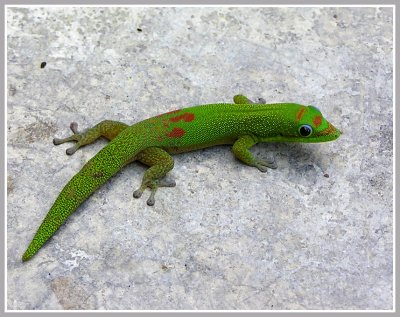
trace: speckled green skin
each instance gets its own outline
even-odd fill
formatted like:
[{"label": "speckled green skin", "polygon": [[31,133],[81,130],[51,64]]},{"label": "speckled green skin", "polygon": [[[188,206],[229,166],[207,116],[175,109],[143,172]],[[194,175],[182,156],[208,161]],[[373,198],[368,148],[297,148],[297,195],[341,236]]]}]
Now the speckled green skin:
[{"label": "speckled green skin", "polygon": [[[148,119],[130,126],[123,123],[112,121],[104,121],[83,133],[78,133],[76,124],[70,125],[74,134],[68,138],[54,140],[54,145],[70,141],[77,141],[76,145],[67,150],[67,154],[73,154],[79,147],[91,143],[102,135],[112,141],[83,166],[81,170],[67,184],[59,195],[40,226],[22,258],[23,262],[29,260],[58,229],[75,210],[100,186],[127,164],[136,160],[150,166],[144,176],[140,188],[134,192],[134,197],[139,198],[146,188],[151,188],[151,196],[147,202],[150,206],[154,204],[154,195],[158,187],[171,187],[176,184],[161,179],[173,168],[173,160],[170,154],[188,151],[220,144],[233,144],[233,154],[246,164],[257,167],[263,173],[269,168],[276,168],[276,163],[262,160],[253,156],[248,148],[259,142],[322,142],[334,140],[342,133],[330,124],[315,107],[291,103],[271,104],[255,104],[245,97],[240,95],[234,97],[234,104],[209,104],[182,109]],[[304,124],[312,128],[312,134],[302,137],[300,129]]]}]

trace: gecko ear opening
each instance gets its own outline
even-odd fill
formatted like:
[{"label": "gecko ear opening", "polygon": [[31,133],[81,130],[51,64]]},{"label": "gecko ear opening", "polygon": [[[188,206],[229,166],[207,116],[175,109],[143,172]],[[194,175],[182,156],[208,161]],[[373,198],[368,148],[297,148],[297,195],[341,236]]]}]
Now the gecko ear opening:
[{"label": "gecko ear opening", "polygon": [[300,126],[299,130],[299,134],[303,137],[309,137],[312,133],[312,127],[309,125],[303,125],[301,126]]}]

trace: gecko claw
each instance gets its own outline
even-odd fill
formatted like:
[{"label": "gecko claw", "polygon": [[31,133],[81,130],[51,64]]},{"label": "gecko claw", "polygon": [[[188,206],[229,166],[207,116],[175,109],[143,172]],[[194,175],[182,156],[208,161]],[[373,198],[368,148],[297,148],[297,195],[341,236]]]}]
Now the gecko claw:
[{"label": "gecko claw", "polygon": [[160,180],[157,180],[147,183],[142,184],[139,189],[135,190],[133,193],[133,197],[136,198],[140,198],[142,195],[145,189],[148,188],[151,190],[150,196],[147,201],[147,205],[152,206],[155,204],[155,194],[159,187],[174,187],[176,186],[176,182],[172,180],[169,180],[164,179]]}]

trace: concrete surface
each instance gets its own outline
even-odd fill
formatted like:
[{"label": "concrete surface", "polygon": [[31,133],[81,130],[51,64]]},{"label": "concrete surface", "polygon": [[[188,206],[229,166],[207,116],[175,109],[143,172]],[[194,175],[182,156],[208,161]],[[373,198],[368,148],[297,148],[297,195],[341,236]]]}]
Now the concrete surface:
[{"label": "concrete surface", "polygon": [[[127,8],[8,8],[7,13],[8,63],[7,182],[7,308],[11,310],[86,309],[100,310],[163,309],[257,309],[261,310],[326,309],[392,309],[392,217],[393,213],[392,162],[392,115],[392,8]],[[264,174],[235,160],[227,145],[175,156],[175,168],[170,174],[177,182],[177,188],[160,190],[154,208],[146,206],[147,193],[141,200],[132,199],[132,192],[140,183],[144,167],[137,164],[127,167],[91,197],[68,221],[31,261],[22,264],[21,256],[63,186],[107,142],[99,141],[70,156],[64,155],[68,145],[53,146],[51,138],[69,136],[69,123],[76,120],[82,128],[87,128],[106,118],[131,123],[183,106],[228,101],[239,92],[254,98],[263,97],[269,102],[296,102],[316,105],[330,121],[345,132],[339,140],[324,144],[265,144],[256,146],[253,151],[261,156],[275,156],[280,168]]]}]

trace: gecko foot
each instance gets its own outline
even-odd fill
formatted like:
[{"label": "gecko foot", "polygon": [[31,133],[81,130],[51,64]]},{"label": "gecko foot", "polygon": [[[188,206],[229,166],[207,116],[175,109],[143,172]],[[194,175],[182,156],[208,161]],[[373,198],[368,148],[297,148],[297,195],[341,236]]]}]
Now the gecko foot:
[{"label": "gecko foot", "polygon": [[79,142],[72,147],[67,149],[66,152],[67,155],[71,155],[75,153],[79,148],[80,146],[79,141],[82,139],[82,135],[78,131],[78,125],[75,121],[70,124],[70,128],[74,134],[69,137],[61,139],[57,138],[53,138],[53,144],[55,145],[59,145],[67,142],[74,141]]},{"label": "gecko foot", "polygon": [[175,187],[177,182],[168,180],[162,179],[164,180],[156,180],[142,184],[139,189],[135,190],[133,193],[133,197],[136,198],[140,198],[142,195],[145,189],[148,188],[151,190],[150,196],[147,201],[147,205],[152,206],[155,204],[155,194],[158,188],[161,187]]},{"label": "gecko foot", "polygon": [[275,159],[270,160],[264,159],[266,160],[260,159],[256,159],[254,166],[258,168],[260,171],[264,173],[267,172],[268,168],[275,169],[277,168],[277,163],[276,165]]}]

